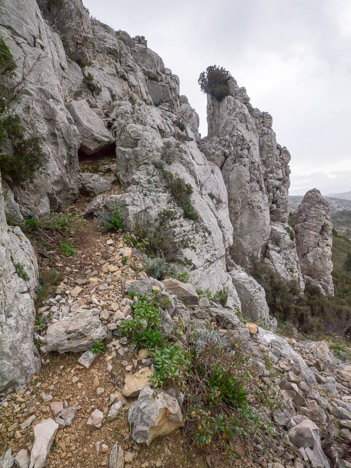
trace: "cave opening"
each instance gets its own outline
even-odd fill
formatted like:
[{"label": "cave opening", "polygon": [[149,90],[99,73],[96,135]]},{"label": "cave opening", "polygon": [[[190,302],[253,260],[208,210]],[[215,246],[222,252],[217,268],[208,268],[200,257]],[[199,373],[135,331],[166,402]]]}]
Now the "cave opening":
[{"label": "cave opening", "polygon": [[114,141],[112,144],[106,146],[100,150],[92,154],[86,154],[82,148],[82,147],[79,148],[78,153],[78,160],[80,164],[83,163],[92,163],[94,162],[99,163],[100,160],[111,159],[115,159],[116,155],[116,145]]}]

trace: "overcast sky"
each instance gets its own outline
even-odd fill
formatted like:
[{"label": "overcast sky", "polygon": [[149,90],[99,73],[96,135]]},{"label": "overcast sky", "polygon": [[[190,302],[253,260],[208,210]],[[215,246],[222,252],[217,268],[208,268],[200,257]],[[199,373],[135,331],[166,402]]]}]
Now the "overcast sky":
[{"label": "overcast sky", "polygon": [[148,46],[160,55],[168,68],[180,77],[181,93],[186,95],[201,117],[200,130],[204,137],[207,132],[205,95],[201,93],[197,81],[200,72],[214,64],[222,66],[229,70],[241,86],[245,86],[254,106],[271,113],[278,142],[288,148],[292,156],[291,165],[292,172],[290,194],[304,194],[309,188],[318,187],[323,193],[351,191],[351,0],[179,0],[175,1],[163,0],[83,0],[91,15],[117,29],[126,30],[131,36],[144,35],[148,41]]}]

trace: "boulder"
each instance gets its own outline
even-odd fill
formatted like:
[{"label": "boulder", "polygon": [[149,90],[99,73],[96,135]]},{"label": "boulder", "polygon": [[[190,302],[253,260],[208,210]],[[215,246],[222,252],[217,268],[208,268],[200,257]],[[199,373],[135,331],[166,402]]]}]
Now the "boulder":
[{"label": "boulder", "polygon": [[102,193],[106,192],[111,189],[114,177],[107,179],[97,174],[91,174],[86,172],[81,174],[80,175],[81,189],[81,193],[91,196],[96,196]]},{"label": "boulder", "polygon": [[274,324],[269,314],[269,309],[266,300],[265,292],[262,286],[252,277],[247,274],[244,269],[239,266],[234,266],[236,267],[230,270],[230,274],[237,292],[240,299],[242,313],[244,317],[253,321],[254,322],[259,322],[263,324],[267,327]]},{"label": "boulder", "polygon": [[107,146],[111,145],[114,141],[114,140],[111,134],[106,128],[103,121],[89,106],[85,100],[81,100],[77,101],[72,101],[67,104],[67,108],[72,116],[77,127],[81,138],[81,151],[87,155],[92,155],[98,152]]},{"label": "boulder", "polygon": [[114,445],[111,451],[109,461],[109,468],[124,468],[124,452],[122,448],[117,444],[114,444]]},{"label": "boulder", "polygon": [[156,290],[162,291],[164,288],[163,284],[159,281],[155,279],[151,278],[145,278],[137,280],[127,280],[125,283],[125,292],[133,292],[136,294],[146,295]]},{"label": "boulder", "polygon": [[150,383],[148,378],[154,373],[150,369],[146,367],[141,369],[133,375],[126,375],[125,380],[124,387],[122,391],[122,394],[127,397],[133,397],[138,395],[140,391]]},{"label": "boulder", "polygon": [[60,353],[71,352],[79,352],[84,351],[97,342],[103,341],[107,335],[106,327],[101,322],[99,316],[100,312],[99,309],[79,309],[75,315],[64,317],[55,322],[50,324],[47,329],[45,339],[46,343],[41,349],[44,353],[55,351]]},{"label": "boulder", "polygon": [[34,428],[34,442],[33,447],[31,452],[30,463],[29,468],[43,468],[46,464],[46,459],[51,446],[55,438],[59,426],[54,420],[50,418],[44,420],[38,424]]},{"label": "boulder", "polygon": [[302,201],[292,219],[292,223],[296,236],[296,242],[297,250],[302,272],[305,277],[305,281],[320,288],[321,292],[327,295],[334,295],[334,287],[331,274],[333,269],[332,256],[332,224],[330,216],[330,208],[328,202],[317,189],[312,189],[306,193]]},{"label": "boulder", "polygon": [[330,468],[330,465],[322,449],[318,428],[314,422],[308,419],[306,419],[290,429],[288,435],[292,444],[299,449],[304,449],[304,451],[308,457],[311,463],[313,468]]},{"label": "boulder", "polygon": [[154,390],[147,386],[140,393],[137,401],[132,404],[128,412],[128,420],[132,428],[132,436],[133,440],[140,444],[143,443],[150,445],[153,440],[158,437],[167,435],[184,425],[183,415],[177,399],[163,391],[156,394]]},{"label": "boulder", "polygon": [[180,281],[176,279],[170,278],[163,281],[163,284],[167,292],[170,294],[176,295],[179,300],[186,305],[198,305],[199,297],[194,288],[192,284],[180,282]]}]

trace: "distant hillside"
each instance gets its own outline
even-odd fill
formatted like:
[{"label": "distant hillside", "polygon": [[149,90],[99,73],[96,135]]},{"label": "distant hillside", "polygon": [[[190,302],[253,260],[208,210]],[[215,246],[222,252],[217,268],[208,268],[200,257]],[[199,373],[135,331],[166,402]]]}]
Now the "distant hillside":
[{"label": "distant hillside", "polygon": [[[328,201],[330,205],[332,215],[337,212],[342,211],[351,211],[351,198],[349,199],[333,198],[329,196],[325,197]],[[289,212],[293,212],[297,209],[303,198],[303,196],[288,196],[288,208]]]},{"label": "distant hillside", "polygon": [[351,201],[351,191],[346,192],[340,193],[328,194],[327,197],[340,199],[347,200]]}]

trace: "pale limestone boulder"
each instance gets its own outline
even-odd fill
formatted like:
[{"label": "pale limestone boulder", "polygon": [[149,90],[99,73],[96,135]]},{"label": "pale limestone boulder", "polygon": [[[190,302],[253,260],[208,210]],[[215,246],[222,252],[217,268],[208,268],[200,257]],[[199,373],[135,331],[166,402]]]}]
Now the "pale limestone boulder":
[{"label": "pale limestone boulder", "polygon": [[148,386],[141,391],[137,401],[132,404],[128,412],[128,420],[132,428],[132,436],[133,440],[140,444],[144,443],[149,446],[154,439],[158,437],[167,435],[184,425],[183,415],[177,399],[163,391],[156,394],[155,391]]},{"label": "pale limestone boulder", "polygon": [[40,423],[34,427],[34,442],[33,447],[31,452],[30,463],[29,468],[43,468],[46,464],[46,459],[51,446],[54,441],[59,425],[50,418],[44,420]]},{"label": "pale limestone boulder", "polygon": [[179,300],[186,305],[197,305],[199,301],[199,297],[194,288],[191,284],[187,283],[179,282],[181,281],[171,278],[162,281],[166,291],[170,294],[176,295]]},{"label": "pale limestone boulder", "polygon": [[247,274],[244,269],[239,266],[236,266],[230,270],[230,274],[237,292],[240,299],[242,313],[244,317],[251,320],[265,325],[266,326],[275,328],[274,320],[270,317],[268,305],[267,305],[265,292],[262,286],[252,277]]},{"label": "pale limestone boulder", "polygon": [[[4,203],[1,188],[1,175],[0,177],[0,391],[9,387],[22,385],[27,382],[38,369],[39,365],[38,353],[33,342],[35,309],[34,304],[35,293],[38,277],[38,265],[32,246],[19,227],[9,227],[6,222],[4,208]],[[16,270],[15,264],[23,270],[22,278]]]},{"label": "pale limestone boulder", "polygon": [[306,281],[319,286],[322,292],[327,295],[334,295],[334,289],[333,280],[331,274],[333,269],[332,256],[332,225],[329,204],[317,189],[312,189],[306,193],[292,220],[292,224],[296,235],[296,241],[297,251],[302,271]]},{"label": "pale limestone boulder", "polygon": [[78,352],[85,351],[95,343],[102,341],[107,337],[107,330],[100,320],[99,316],[100,312],[99,309],[80,309],[73,315],[61,318],[47,327],[45,338],[45,344],[41,349],[44,353],[55,351],[60,353],[71,352]]},{"label": "pale limestone boulder", "polygon": [[138,395],[140,391],[150,384],[149,379],[153,373],[150,369],[146,367],[141,369],[133,375],[127,374],[125,377],[125,381],[124,386],[122,391],[122,395],[129,397],[134,397]]},{"label": "pale limestone boulder", "polygon": [[110,132],[106,128],[101,118],[90,108],[88,103],[84,100],[77,101],[70,101],[66,106],[72,116],[80,134],[81,140],[81,151],[87,155],[95,154],[107,146],[111,145],[114,140]]}]

